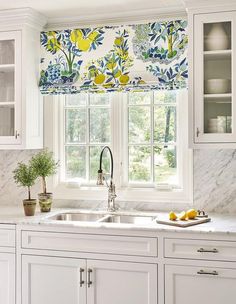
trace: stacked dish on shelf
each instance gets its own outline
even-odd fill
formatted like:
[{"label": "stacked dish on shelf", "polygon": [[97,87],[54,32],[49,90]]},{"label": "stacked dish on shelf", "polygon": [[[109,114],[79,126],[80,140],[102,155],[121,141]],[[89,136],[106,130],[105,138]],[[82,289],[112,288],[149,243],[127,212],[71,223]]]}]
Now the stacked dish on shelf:
[{"label": "stacked dish on shelf", "polygon": [[231,133],[232,130],[231,129],[232,117],[230,116],[217,116],[217,118],[210,118],[208,121],[208,132],[211,133]]},{"label": "stacked dish on shelf", "polygon": [[205,64],[204,71],[204,97],[205,121],[206,123],[205,128],[206,133],[231,133],[232,107],[231,74],[232,59],[231,42],[231,22],[217,22],[207,24],[204,28],[204,60]]}]

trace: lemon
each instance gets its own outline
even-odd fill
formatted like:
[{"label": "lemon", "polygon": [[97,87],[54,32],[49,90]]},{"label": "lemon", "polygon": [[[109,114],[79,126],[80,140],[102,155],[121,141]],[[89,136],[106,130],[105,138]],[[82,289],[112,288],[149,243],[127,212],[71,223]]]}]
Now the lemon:
[{"label": "lemon", "polygon": [[194,209],[191,209],[186,212],[188,220],[189,219],[195,219],[196,215],[197,217],[198,212]]},{"label": "lemon", "polygon": [[78,29],[79,30],[73,30],[70,35],[70,37],[71,41],[75,43],[80,39],[83,37],[82,31]]},{"label": "lemon", "polygon": [[122,74],[119,78],[120,83],[123,84],[127,84],[129,80],[129,76],[128,75],[124,75]]},{"label": "lemon", "polygon": [[172,210],[169,214],[169,220],[174,221],[177,219],[177,216]]},{"label": "lemon", "polygon": [[77,47],[80,49],[78,50],[84,51],[88,51],[91,45],[91,40],[82,38],[78,40],[77,41]]},{"label": "lemon", "polygon": [[94,80],[95,83],[98,84],[102,84],[105,80],[105,75],[104,74],[100,74],[96,76]]},{"label": "lemon", "polygon": [[92,42],[94,42],[98,35],[98,32],[94,32],[96,31],[93,32],[88,35],[88,37]]},{"label": "lemon", "polygon": [[187,219],[187,215],[185,211],[182,211],[179,215],[179,219],[182,220],[186,220]]},{"label": "lemon", "polygon": [[121,46],[123,42],[123,38],[121,37],[117,38],[116,38],[114,42],[115,45],[120,46]]}]

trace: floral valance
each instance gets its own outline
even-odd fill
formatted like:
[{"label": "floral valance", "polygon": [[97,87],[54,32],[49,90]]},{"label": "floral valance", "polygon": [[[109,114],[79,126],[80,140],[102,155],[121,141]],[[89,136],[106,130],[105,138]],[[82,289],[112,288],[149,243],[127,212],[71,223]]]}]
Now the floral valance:
[{"label": "floral valance", "polygon": [[173,89],[184,88],[187,86],[188,68],[186,56],[188,43],[187,28],[187,21],[183,20],[174,20],[176,21],[156,22],[143,24],[116,26],[109,26],[93,28],[70,29],[66,30],[42,32],[41,37],[42,56],[41,61],[40,89],[43,94],[53,94],[76,93],[83,91],[98,92],[163,89]]}]

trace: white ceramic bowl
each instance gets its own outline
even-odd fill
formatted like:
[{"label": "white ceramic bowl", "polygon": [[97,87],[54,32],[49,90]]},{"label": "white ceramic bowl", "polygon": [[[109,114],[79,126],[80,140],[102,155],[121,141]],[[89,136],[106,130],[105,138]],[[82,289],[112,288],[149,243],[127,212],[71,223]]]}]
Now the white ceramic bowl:
[{"label": "white ceramic bowl", "polygon": [[230,93],[231,89],[231,81],[228,79],[209,79],[205,81],[205,93],[208,94],[219,94]]}]

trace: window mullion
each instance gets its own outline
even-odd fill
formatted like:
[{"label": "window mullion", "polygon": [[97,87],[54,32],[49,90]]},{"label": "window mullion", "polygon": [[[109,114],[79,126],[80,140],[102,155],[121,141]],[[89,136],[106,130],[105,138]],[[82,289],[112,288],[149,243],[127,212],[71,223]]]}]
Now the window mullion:
[{"label": "window mullion", "polygon": [[88,99],[87,97],[86,106],[86,181],[89,182],[90,176],[90,109],[89,105],[90,99],[90,95]]},{"label": "window mullion", "polygon": [[151,154],[151,182],[154,182],[155,178],[155,174],[154,165],[155,167],[154,160],[154,94],[152,91],[151,98],[151,104],[150,108],[151,114],[150,112],[151,118],[151,150],[150,148]]},{"label": "window mullion", "polygon": [[120,171],[121,157],[120,141],[121,133],[120,116],[121,110],[120,112],[121,102],[121,95],[116,93],[111,97],[110,117],[111,117],[110,123],[111,127],[111,146],[114,156],[114,182],[119,189],[120,185],[120,179],[121,169]]}]

